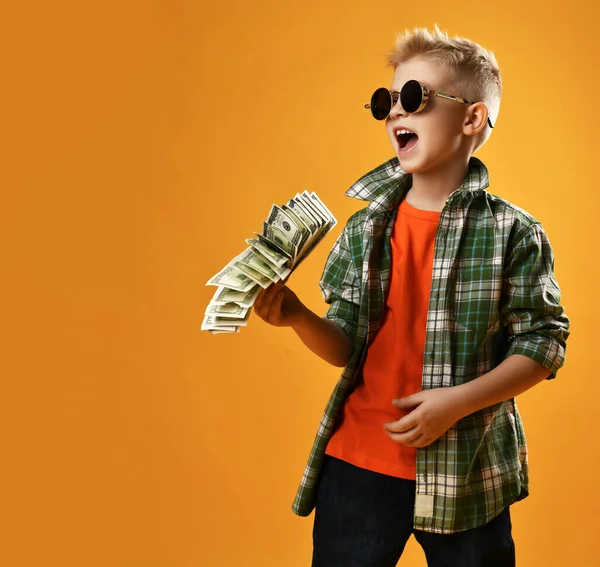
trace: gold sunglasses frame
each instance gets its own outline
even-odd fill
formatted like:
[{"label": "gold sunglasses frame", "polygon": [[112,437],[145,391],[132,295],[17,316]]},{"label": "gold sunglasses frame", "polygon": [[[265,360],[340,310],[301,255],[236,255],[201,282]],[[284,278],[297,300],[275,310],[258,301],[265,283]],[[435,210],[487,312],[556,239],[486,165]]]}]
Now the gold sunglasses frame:
[{"label": "gold sunglasses frame", "polygon": [[[426,105],[431,96],[436,96],[461,103],[468,104],[468,105],[475,104],[473,101],[438,91],[430,89],[417,81],[414,81],[419,84],[422,93],[420,106],[413,112],[408,112],[411,114],[420,112]],[[389,113],[394,107],[400,98],[400,93],[396,91],[391,91],[384,87],[380,87],[383,88],[389,93],[392,104]],[[488,115],[487,122],[490,128],[494,128]],[[366,104],[365,106],[366,110],[371,108],[370,104]],[[394,99],[394,95],[398,96]]]}]

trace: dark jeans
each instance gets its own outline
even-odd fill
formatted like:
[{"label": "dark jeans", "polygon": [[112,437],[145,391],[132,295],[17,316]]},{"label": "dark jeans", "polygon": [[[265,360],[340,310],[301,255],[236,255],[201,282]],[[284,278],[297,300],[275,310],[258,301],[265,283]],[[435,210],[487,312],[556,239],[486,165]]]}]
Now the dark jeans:
[{"label": "dark jeans", "polygon": [[345,461],[326,455],[318,482],[313,533],[313,552],[312,567],[395,567],[403,552],[406,543],[412,534],[424,550],[428,567],[515,567],[515,550],[511,532],[510,512],[508,508],[486,525],[465,531],[448,534],[438,534],[413,529],[413,516],[416,482],[398,478],[359,468]]}]

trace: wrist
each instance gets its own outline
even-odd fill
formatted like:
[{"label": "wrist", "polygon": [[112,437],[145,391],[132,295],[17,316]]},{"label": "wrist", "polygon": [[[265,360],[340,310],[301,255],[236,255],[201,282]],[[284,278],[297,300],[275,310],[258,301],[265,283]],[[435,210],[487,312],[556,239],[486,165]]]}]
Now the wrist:
[{"label": "wrist", "polygon": [[470,406],[470,401],[468,389],[464,387],[469,385],[467,384],[461,384],[453,387],[454,397],[454,405],[456,413],[457,421],[469,415],[475,411]]},{"label": "wrist", "polygon": [[292,317],[290,321],[290,327],[295,331],[301,331],[307,328],[309,320],[310,311],[302,302],[298,300],[298,304]]},{"label": "wrist", "polygon": [[481,381],[477,382],[478,379],[476,379],[456,386],[457,390],[457,396],[461,417],[465,417],[474,413],[490,404],[482,403],[480,387],[481,385]]}]

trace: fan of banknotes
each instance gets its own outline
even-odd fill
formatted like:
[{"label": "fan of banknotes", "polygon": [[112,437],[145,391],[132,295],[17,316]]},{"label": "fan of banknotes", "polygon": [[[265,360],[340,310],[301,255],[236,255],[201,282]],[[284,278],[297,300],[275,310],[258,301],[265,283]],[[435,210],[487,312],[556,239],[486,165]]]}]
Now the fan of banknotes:
[{"label": "fan of banknotes", "polygon": [[218,287],[207,308],[201,330],[207,330],[214,334],[239,332],[241,327],[247,325],[253,303],[260,291],[275,282],[286,279],[310,253],[321,240],[338,222],[315,193],[299,193],[282,206],[273,205],[266,221],[263,222],[261,234],[254,232],[255,237],[244,240],[249,246],[206,283]]}]

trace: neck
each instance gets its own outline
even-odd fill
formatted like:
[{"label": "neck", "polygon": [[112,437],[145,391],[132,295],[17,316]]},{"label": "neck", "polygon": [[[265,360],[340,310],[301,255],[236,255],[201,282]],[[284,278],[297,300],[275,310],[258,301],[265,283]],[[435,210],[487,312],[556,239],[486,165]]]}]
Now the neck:
[{"label": "neck", "polygon": [[407,202],[413,207],[426,210],[441,211],[443,208],[450,194],[459,188],[462,184],[468,172],[468,166],[469,158],[467,157],[444,165],[442,168],[436,168],[423,172],[418,172],[412,173],[412,185],[406,195]]}]

